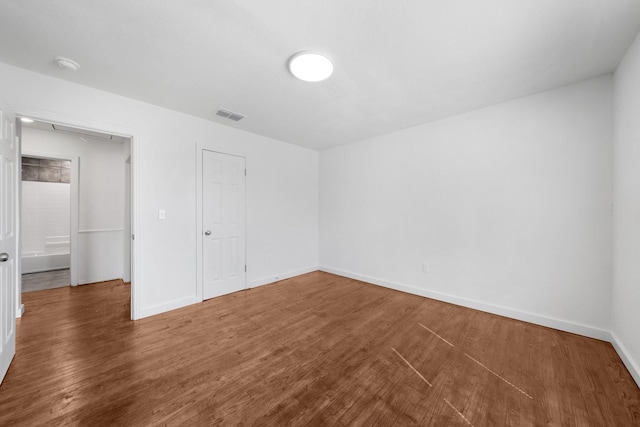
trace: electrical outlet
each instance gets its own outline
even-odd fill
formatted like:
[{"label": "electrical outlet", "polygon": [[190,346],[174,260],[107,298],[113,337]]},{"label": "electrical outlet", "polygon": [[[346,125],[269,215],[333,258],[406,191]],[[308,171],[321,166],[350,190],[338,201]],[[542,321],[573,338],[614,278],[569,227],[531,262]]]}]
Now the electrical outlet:
[{"label": "electrical outlet", "polygon": [[422,266],[422,272],[426,274],[428,274],[430,269],[428,263],[423,263]]},{"label": "electrical outlet", "polygon": [[166,211],[162,209],[158,211],[160,212],[159,213],[158,216],[159,220],[165,220],[166,218]]}]

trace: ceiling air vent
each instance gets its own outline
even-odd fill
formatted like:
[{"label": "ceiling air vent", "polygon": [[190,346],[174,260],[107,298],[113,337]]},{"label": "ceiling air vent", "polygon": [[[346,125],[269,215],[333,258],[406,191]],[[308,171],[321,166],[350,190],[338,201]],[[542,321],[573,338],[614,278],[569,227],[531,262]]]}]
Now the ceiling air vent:
[{"label": "ceiling air vent", "polygon": [[246,117],[242,115],[228,110],[223,109],[219,109],[216,113],[217,116],[223,117],[237,122]]}]

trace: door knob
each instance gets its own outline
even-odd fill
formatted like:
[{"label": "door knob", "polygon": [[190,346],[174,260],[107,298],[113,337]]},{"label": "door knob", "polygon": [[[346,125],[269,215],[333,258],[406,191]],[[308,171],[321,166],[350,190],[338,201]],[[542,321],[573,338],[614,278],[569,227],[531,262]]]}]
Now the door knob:
[{"label": "door knob", "polygon": [[8,253],[1,253],[0,256],[0,262],[4,262],[8,261],[10,257]]},{"label": "door knob", "polygon": [[204,234],[207,236],[211,235],[211,231],[210,230],[206,230]]}]

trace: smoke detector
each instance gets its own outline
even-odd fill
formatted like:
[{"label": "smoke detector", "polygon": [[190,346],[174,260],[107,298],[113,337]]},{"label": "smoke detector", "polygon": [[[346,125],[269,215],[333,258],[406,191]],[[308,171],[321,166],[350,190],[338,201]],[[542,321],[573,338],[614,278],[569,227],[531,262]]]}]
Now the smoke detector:
[{"label": "smoke detector", "polygon": [[73,71],[77,71],[80,67],[80,66],[77,62],[65,57],[57,56],[54,59],[57,64],[60,68],[69,70]]}]

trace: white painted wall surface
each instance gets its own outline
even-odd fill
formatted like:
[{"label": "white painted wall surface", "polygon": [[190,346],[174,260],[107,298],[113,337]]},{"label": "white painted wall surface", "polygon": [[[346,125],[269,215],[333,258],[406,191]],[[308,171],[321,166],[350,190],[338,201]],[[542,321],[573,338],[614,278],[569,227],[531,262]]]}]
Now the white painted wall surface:
[{"label": "white painted wall surface", "polygon": [[[277,276],[316,269],[318,264],[318,211],[317,206],[318,152],[302,148],[127,98],[0,64],[0,92],[17,111],[54,115],[69,123],[93,123],[97,129],[129,129],[138,138],[134,140],[134,177],[138,210],[134,223],[138,251],[134,276],[138,311],[135,317],[143,317],[196,302],[196,142],[206,142],[220,151],[246,155],[248,168],[247,187],[247,220],[248,284],[260,284]],[[166,220],[158,220],[158,209],[166,210]]]},{"label": "white painted wall surface", "polygon": [[611,165],[612,159],[611,76],[605,76],[417,127],[321,152],[320,167],[320,265],[323,269],[420,294],[606,339],[610,323],[611,261]]},{"label": "white painted wall surface", "polygon": [[78,255],[78,284],[86,284],[123,278],[123,229],[103,230],[93,229],[95,230],[82,230],[79,232],[78,241],[79,250]]},{"label": "white painted wall surface", "polygon": [[619,352],[623,354],[623,359],[636,381],[640,386],[640,34],[624,57],[614,75],[614,179],[614,265],[612,302],[613,332]]}]

